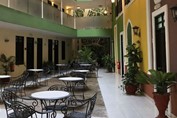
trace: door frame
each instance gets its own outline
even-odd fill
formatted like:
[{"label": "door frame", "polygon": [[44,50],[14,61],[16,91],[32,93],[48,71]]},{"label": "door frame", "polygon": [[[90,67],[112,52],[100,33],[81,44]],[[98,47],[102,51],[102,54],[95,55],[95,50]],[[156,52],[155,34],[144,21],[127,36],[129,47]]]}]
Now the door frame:
[{"label": "door frame", "polygon": [[[122,61],[122,56],[122,54],[123,56],[125,51],[124,38],[124,32],[122,32],[124,31],[120,32],[119,38],[120,40],[120,68],[121,66],[120,73],[120,74],[123,78],[123,71],[124,73],[125,75],[125,61],[124,56]],[[121,36],[123,36],[123,40],[122,38],[123,43],[121,41]],[[122,51],[121,44],[123,44],[123,50]],[[122,62],[123,60],[123,64],[122,66]],[[124,67],[124,69],[121,68]],[[122,53],[123,51],[123,55]]]},{"label": "door frame", "polygon": [[[164,20],[165,34],[165,38],[166,46],[165,44],[166,48],[166,71],[169,72],[170,72],[170,58],[169,43],[169,34],[168,30],[169,32],[168,24],[169,20],[168,22],[168,7],[169,6],[165,5],[163,6],[157,10],[153,12],[152,13],[152,42],[153,50],[152,48],[153,56],[153,69],[157,69],[156,64],[156,52],[155,48],[156,50],[155,45],[156,45],[155,42],[155,36],[156,38],[155,33],[155,17],[163,13],[164,13]],[[168,114],[171,114],[171,101],[169,101]],[[170,91],[169,89],[168,91]]]},{"label": "door frame", "polygon": [[118,73],[118,68],[116,68],[117,66],[116,65],[118,61],[120,61],[118,57],[118,53],[120,52],[118,51],[117,24],[116,25],[114,25],[114,56],[115,56],[115,63],[116,63],[115,65],[116,67],[115,67],[116,69],[115,70],[116,70],[116,72]]},{"label": "door frame", "polygon": [[165,44],[166,48],[166,71],[169,72],[170,70],[170,62],[169,47],[169,36],[168,29],[169,31],[168,24],[168,7],[169,6],[165,5],[164,6],[153,12],[152,13],[152,38],[153,36],[152,40],[153,46],[153,51],[152,49],[153,53],[153,69],[157,69],[156,64],[156,55],[155,44],[156,46],[155,41],[155,17],[161,14],[162,13],[164,13],[164,17],[165,23],[164,21],[165,33],[165,38],[166,46]]}]

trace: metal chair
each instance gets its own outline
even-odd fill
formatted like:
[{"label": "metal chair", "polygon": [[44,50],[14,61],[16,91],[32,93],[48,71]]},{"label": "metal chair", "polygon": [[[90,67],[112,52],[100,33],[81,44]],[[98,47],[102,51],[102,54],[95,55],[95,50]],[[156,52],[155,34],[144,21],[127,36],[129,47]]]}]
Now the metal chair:
[{"label": "metal chair", "polygon": [[9,83],[5,89],[3,90],[6,90],[14,92],[15,94],[19,93],[22,98],[23,94],[26,95],[25,90],[26,85],[26,81],[28,77],[29,73],[25,71],[24,73],[19,76],[18,76],[16,80],[13,80],[10,82]]},{"label": "metal chair", "polygon": [[73,90],[74,92],[78,91],[82,92],[82,96],[84,100],[85,97],[85,91],[84,93],[85,89],[87,89],[88,88],[86,84],[86,75],[82,73],[75,72],[71,72],[70,75],[73,77],[79,77],[83,78],[83,80],[77,81],[74,82]]},{"label": "metal chair", "polygon": [[[64,114],[64,118],[91,118],[92,113],[96,102],[97,94],[96,92],[96,94],[91,97],[91,98],[83,100],[79,100],[75,99],[74,103],[73,101],[74,104],[62,107],[62,113]],[[85,108],[84,110],[86,111],[81,110],[83,111],[78,111],[79,108]]]},{"label": "metal chair", "polygon": [[45,114],[49,117],[50,114],[51,118],[55,118],[56,114],[54,111],[50,110],[43,112],[41,112],[34,109],[37,107],[38,103],[38,101],[29,97],[23,97],[23,98],[18,96],[14,93],[11,91],[6,90],[2,92],[2,99],[5,106],[7,117],[8,118],[27,118],[29,117],[34,118],[38,118],[37,115],[38,114],[42,115]]},{"label": "metal chair", "polygon": [[[46,110],[52,110],[61,111],[61,107],[66,106],[66,101],[67,97],[66,99],[62,99],[57,101],[55,100],[49,100],[47,101],[48,103],[42,106],[44,107],[41,109]],[[56,84],[51,86],[48,88],[48,91],[64,91],[67,89],[65,87],[60,84]]]}]

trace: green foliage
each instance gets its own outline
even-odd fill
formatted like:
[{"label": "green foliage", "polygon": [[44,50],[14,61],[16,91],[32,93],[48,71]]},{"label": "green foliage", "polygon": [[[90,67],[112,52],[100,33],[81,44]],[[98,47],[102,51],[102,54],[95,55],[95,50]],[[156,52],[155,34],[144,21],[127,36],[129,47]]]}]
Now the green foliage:
[{"label": "green foliage", "polygon": [[136,76],[137,83],[138,82],[142,84],[152,84],[156,86],[155,89],[157,90],[156,92],[160,94],[164,94],[167,93],[167,89],[171,87],[173,85],[177,83],[176,78],[176,73],[168,72],[164,72],[156,70],[151,70],[153,69],[149,70],[150,74],[149,76],[147,73],[146,73],[142,71],[139,72]]},{"label": "green foliage", "polygon": [[5,72],[5,74],[9,74],[8,73],[10,70],[10,65],[15,63],[15,58],[16,57],[12,56],[7,57],[5,54],[1,54],[0,57],[0,62],[2,62],[2,66]]},{"label": "green foliage", "polygon": [[92,63],[94,59],[93,58],[93,51],[88,47],[83,47],[82,49],[78,51],[80,61],[88,63]]},{"label": "green foliage", "polygon": [[108,71],[112,71],[112,69],[113,69],[115,65],[114,58],[110,55],[109,54],[104,56],[103,55],[102,61],[103,59],[104,65],[107,69]]},{"label": "green foliage", "polygon": [[135,78],[137,73],[139,72],[139,65],[142,61],[142,53],[140,49],[140,45],[139,47],[140,42],[138,40],[137,43],[133,43],[132,45],[128,45],[126,49],[127,50],[127,54],[124,56],[128,58],[128,66],[127,64],[128,69],[127,73],[125,75],[125,79],[123,79],[123,84],[125,85],[130,84],[134,85],[138,85],[138,84]]},{"label": "green foliage", "polygon": [[77,17],[83,17],[84,15],[84,10],[80,9],[76,9],[74,12],[74,16]]}]

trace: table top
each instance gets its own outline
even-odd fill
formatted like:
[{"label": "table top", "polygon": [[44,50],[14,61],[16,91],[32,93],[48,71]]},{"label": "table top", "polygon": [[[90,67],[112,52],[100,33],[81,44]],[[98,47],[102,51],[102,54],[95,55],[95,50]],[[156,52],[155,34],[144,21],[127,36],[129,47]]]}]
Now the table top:
[{"label": "table top", "polygon": [[84,79],[80,77],[62,77],[60,78],[59,79],[59,80],[66,81],[79,81]]},{"label": "table top", "polygon": [[88,70],[73,70],[73,72],[82,72],[85,73],[90,71]]},{"label": "table top", "polygon": [[0,75],[0,79],[3,78],[10,78],[12,76],[8,75]]},{"label": "table top", "polygon": [[70,95],[69,92],[63,91],[39,91],[41,92],[36,92],[31,94],[31,97],[36,99],[47,100],[55,100],[65,98],[69,96]]},{"label": "table top", "polygon": [[67,66],[67,64],[56,64],[56,66]]},{"label": "table top", "polygon": [[91,64],[80,64],[80,66],[91,66]]},{"label": "table top", "polygon": [[32,71],[37,72],[43,71],[43,69],[28,69],[28,71]]}]

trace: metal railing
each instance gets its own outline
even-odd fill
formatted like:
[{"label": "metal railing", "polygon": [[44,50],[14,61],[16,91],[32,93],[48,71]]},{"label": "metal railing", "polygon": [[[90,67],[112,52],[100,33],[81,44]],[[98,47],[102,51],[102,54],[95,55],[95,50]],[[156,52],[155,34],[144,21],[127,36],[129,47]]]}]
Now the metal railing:
[{"label": "metal railing", "polygon": [[0,4],[8,7],[25,13],[42,18],[50,20],[59,24],[65,25],[65,26],[77,29],[97,28],[111,28],[112,24],[112,17],[110,16],[102,16],[84,17],[74,17],[61,11],[61,10],[54,7],[40,0],[0,0]]}]

